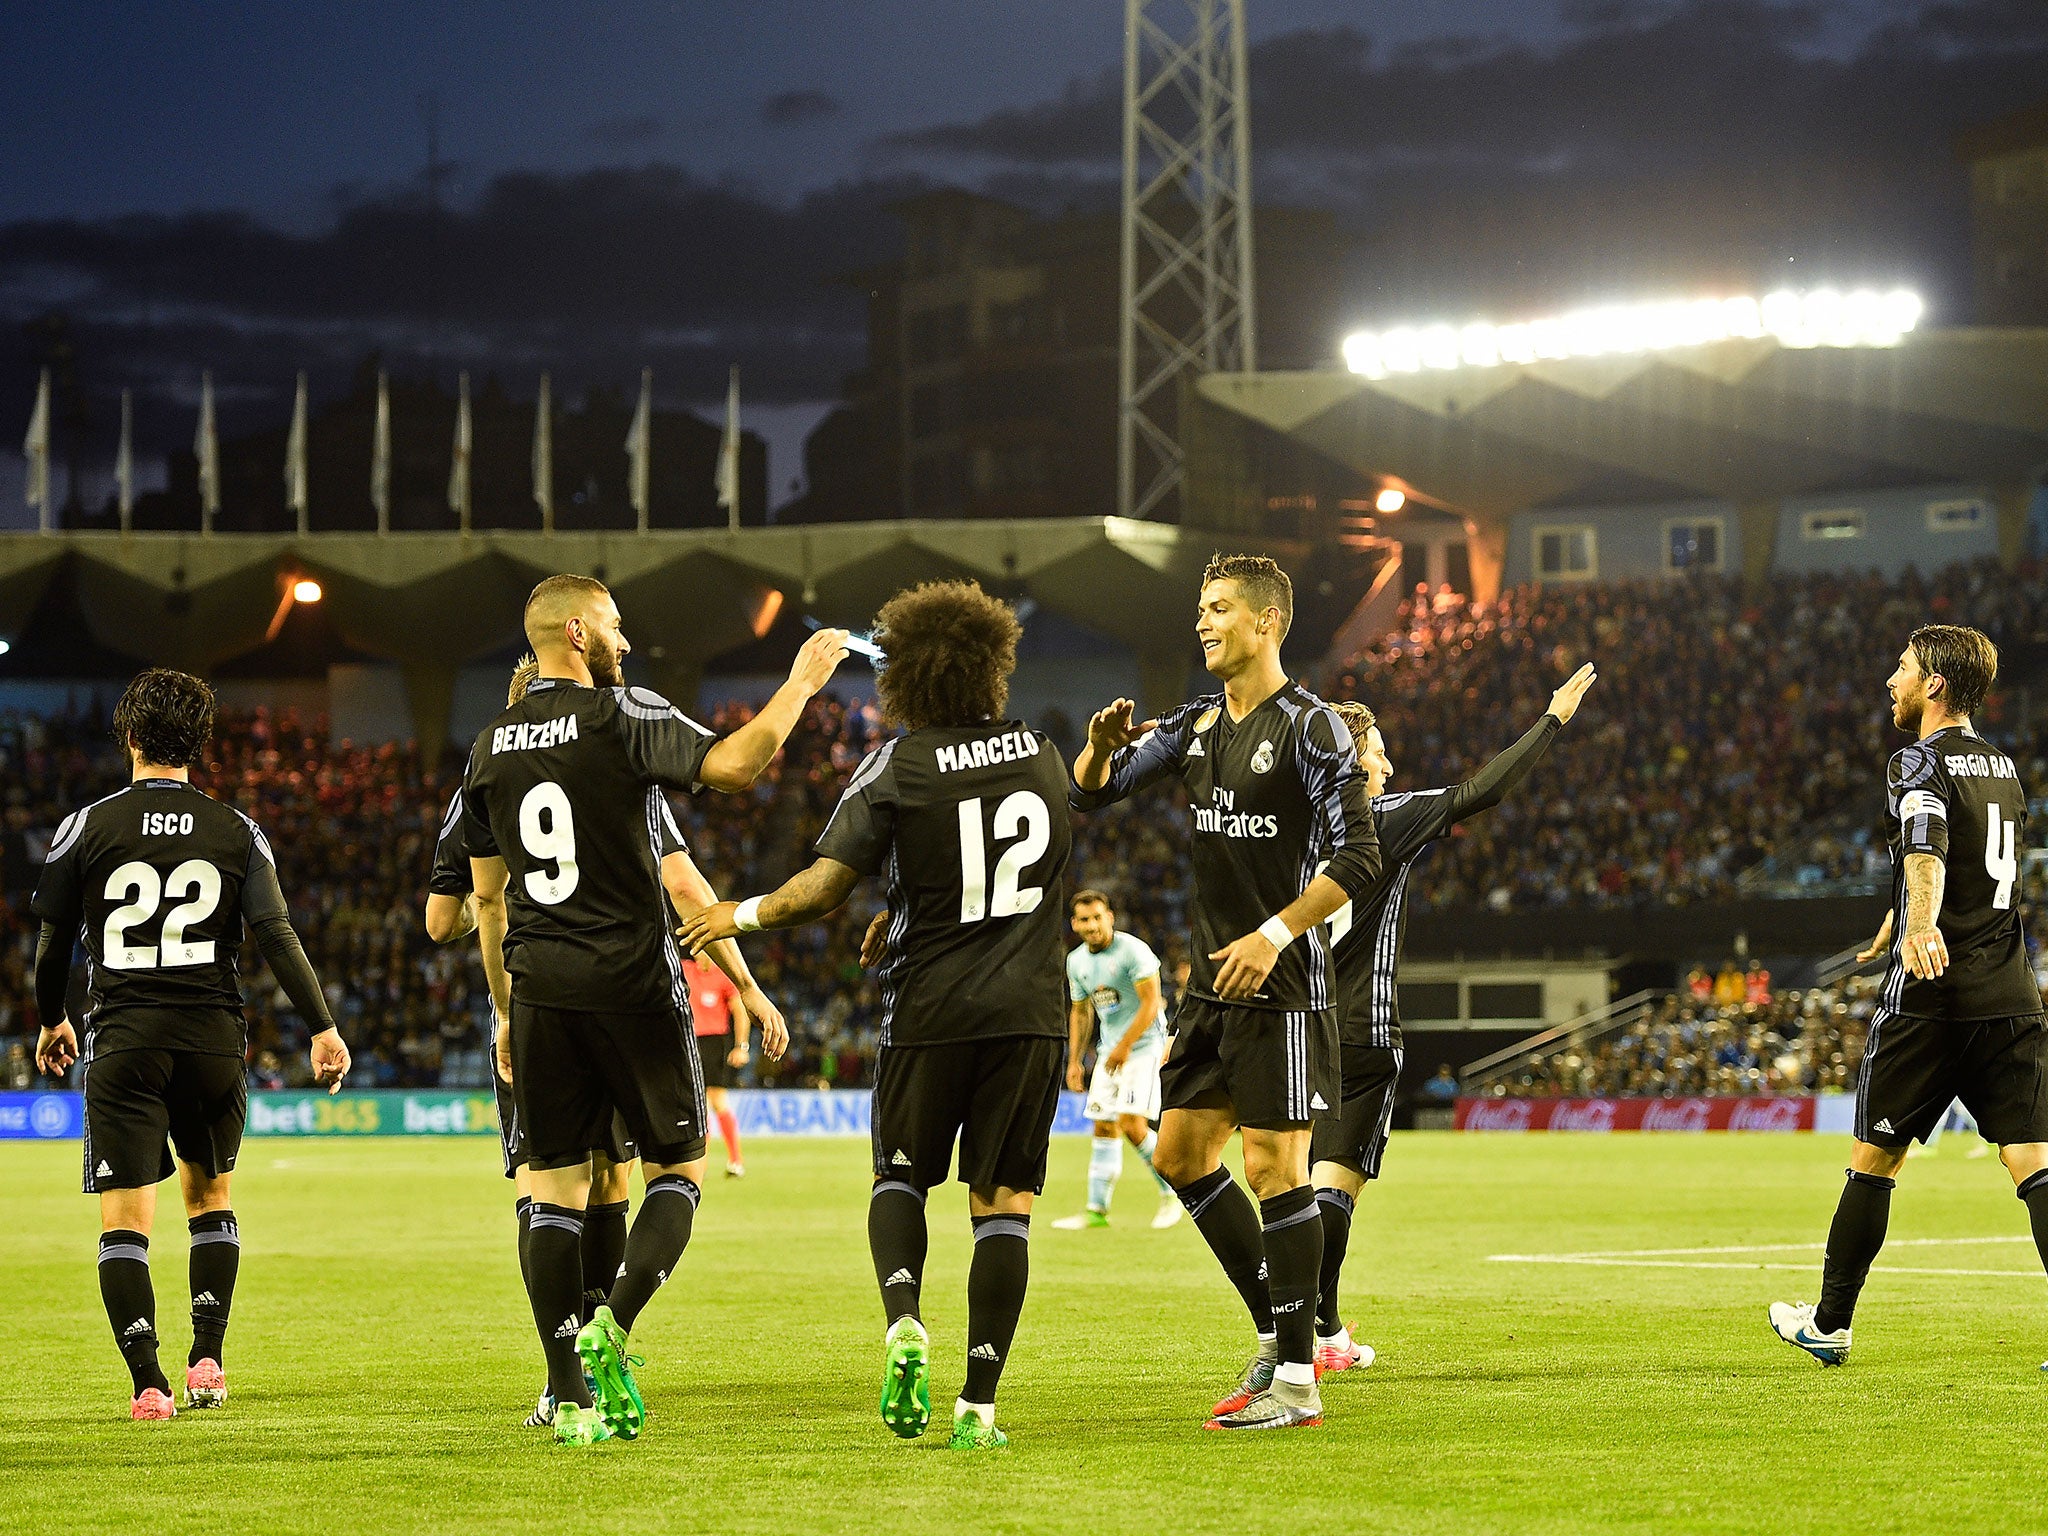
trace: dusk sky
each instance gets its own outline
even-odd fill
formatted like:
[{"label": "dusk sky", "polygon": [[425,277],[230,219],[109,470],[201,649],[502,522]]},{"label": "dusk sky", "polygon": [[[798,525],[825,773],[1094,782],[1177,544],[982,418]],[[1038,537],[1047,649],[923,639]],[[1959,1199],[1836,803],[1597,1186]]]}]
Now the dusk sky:
[{"label": "dusk sky", "polygon": [[[1102,206],[1115,189],[1122,8],[1119,0],[695,0],[574,6],[123,4],[9,8],[0,66],[0,446],[17,448],[35,376],[27,323],[57,308],[78,335],[81,389],[102,401],[134,386],[146,448],[187,442],[199,368],[214,370],[227,431],[274,422],[301,366],[330,394],[373,348],[399,367],[496,371],[520,393],[544,365],[570,386],[630,382],[651,364],[664,402],[709,407],[731,361],[741,364],[749,424],[769,436],[778,488],[798,472],[799,444],[863,354],[859,297],[827,279],[896,251],[891,199],[931,184],[974,186],[1039,207]],[[1913,282],[1947,315],[1964,299],[1957,130],[2048,94],[2048,9],[2033,0],[1462,0],[1250,0],[1258,199],[1329,208],[1366,237],[1354,308],[1331,326],[1580,299],[1594,287],[1667,287],[1691,270]],[[426,96],[439,102],[447,290],[429,302],[408,253],[422,237]],[[1525,206],[1552,211],[1526,251],[1473,235],[1432,250],[1408,231],[1495,228]],[[19,458],[0,464],[1,521],[20,521]]]}]

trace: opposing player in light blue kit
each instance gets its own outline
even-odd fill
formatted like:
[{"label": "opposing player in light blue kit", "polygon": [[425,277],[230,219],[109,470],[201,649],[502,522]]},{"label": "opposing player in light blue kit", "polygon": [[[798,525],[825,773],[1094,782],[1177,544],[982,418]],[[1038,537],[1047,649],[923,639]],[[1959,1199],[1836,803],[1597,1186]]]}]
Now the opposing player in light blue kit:
[{"label": "opposing player in light blue kit", "polygon": [[[1156,1136],[1151,1123],[1159,1115],[1159,1075],[1167,1044],[1161,1008],[1160,961],[1142,939],[1116,930],[1113,906],[1104,892],[1084,888],[1072,898],[1072,926],[1083,942],[1068,954],[1070,1048],[1067,1073],[1068,1088],[1081,1091],[1089,1037],[1094,1034],[1095,1067],[1087,1082],[1086,1112],[1094,1122],[1086,1211],[1052,1223],[1059,1230],[1108,1227],[1111,1196],[1122,1167],[1124,1139],[1130,1140],[1150,1169]],[[1162,1202],[1151,1224],[1156,1229],[1171,1227],[1182,1217],[1183,1207],[1169,1185],[1154,1171]]]}]

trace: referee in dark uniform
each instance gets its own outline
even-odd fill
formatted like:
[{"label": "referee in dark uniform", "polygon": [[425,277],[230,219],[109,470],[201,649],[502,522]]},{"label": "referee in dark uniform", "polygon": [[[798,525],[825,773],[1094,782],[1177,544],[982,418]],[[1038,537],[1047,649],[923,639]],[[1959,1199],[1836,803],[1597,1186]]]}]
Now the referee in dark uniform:
[{"label": "referee in dark uniform", "polygon": [[[625,686],[620,664],[628,648],[611,594],[593,579],[565,574],[540,582],[527,602],[524,625],[541,673],[524,697],[477,736],[464,793],[480,938],[499,1018],[498,1061],[512,1081],[533,1191],[529,1239],[530,1297],[549,1367],[557,1441],[575,1444],[638,1433],[644,1411],[624,1353],[626,1337],[643,1306],[673,1270],[688,1241],[704,1169],[704,1098],[677,949],[667,920],[660,866],[663,788],[743,790],[758,776],[845,653],[843,631],[819,631],[801,649],[788,681],[748,724],[719,741],[656,693]],[[592,1177],[590,1148],[603,1142],[613,1112],[621,1114],[644,1162],[645,1190],[609,1304],[583,1322],[580,1235]],[[764,1047],[779,1056],[787,1033],[764,1026]]]}]

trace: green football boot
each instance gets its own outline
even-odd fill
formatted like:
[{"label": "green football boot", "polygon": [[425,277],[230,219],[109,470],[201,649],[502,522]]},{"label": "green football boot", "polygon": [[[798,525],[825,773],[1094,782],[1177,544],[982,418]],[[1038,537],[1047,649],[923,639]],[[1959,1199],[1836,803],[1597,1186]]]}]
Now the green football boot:
[{"label": "green football boot", "polygon": [[929,1393],[928,1334],[917,1318],[905,1316],[892,1325],[885,1337],[886,1353],[885,1378],[881,1390],[879,1410],[883,1423],[900,1438],[915,1439],[924,1433],[932,1416]]},{"label": "green football boot", "polygon": [[979,1415],[970,1410],[964,1411],[957,1409],[948,1448],[952,1450],[992,1450],[1006,1447],[1008,1443],[1007,1435],[992,1423],[984,1423]]},{"label": "green football boot", "polygon": [[553,1421],[553,1432],[556,1443],[564,1445],[587,1446],[614,1438],[612,1430],[600,1410],[594,1407],[587,1408],[564,1402],[556,1408]]},{"label": "green football boot", "polygon": [[633,1365],[645,1363],[626,1353],[627,1336],[607,1306],[599,1306],[576,1336],[576,1347],[587,1384],[612,1436],[627,1440],[636,1439],[644,1425],[644,1402],[633,1374]]}]

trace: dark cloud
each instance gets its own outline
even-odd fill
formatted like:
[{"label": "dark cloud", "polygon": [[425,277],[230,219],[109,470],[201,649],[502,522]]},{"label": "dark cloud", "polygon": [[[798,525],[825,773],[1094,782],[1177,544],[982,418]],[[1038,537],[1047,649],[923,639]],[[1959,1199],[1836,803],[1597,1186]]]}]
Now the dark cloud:
[{"label": "dark cloud", "polygon": [[594,125],[590,130],[591,138],[608,149],[627,149],[643,147],[661,138],[667,129],[662,117],[652,114],[637,114],[604,120]]},{"label": "dark cloud", "polygon": [[839,115],[843,109],[842,103],[831,94],[818,90],[793,90],[772,96],[763,104],[762,119],[765,124],[776,127],[803,126]]}]

